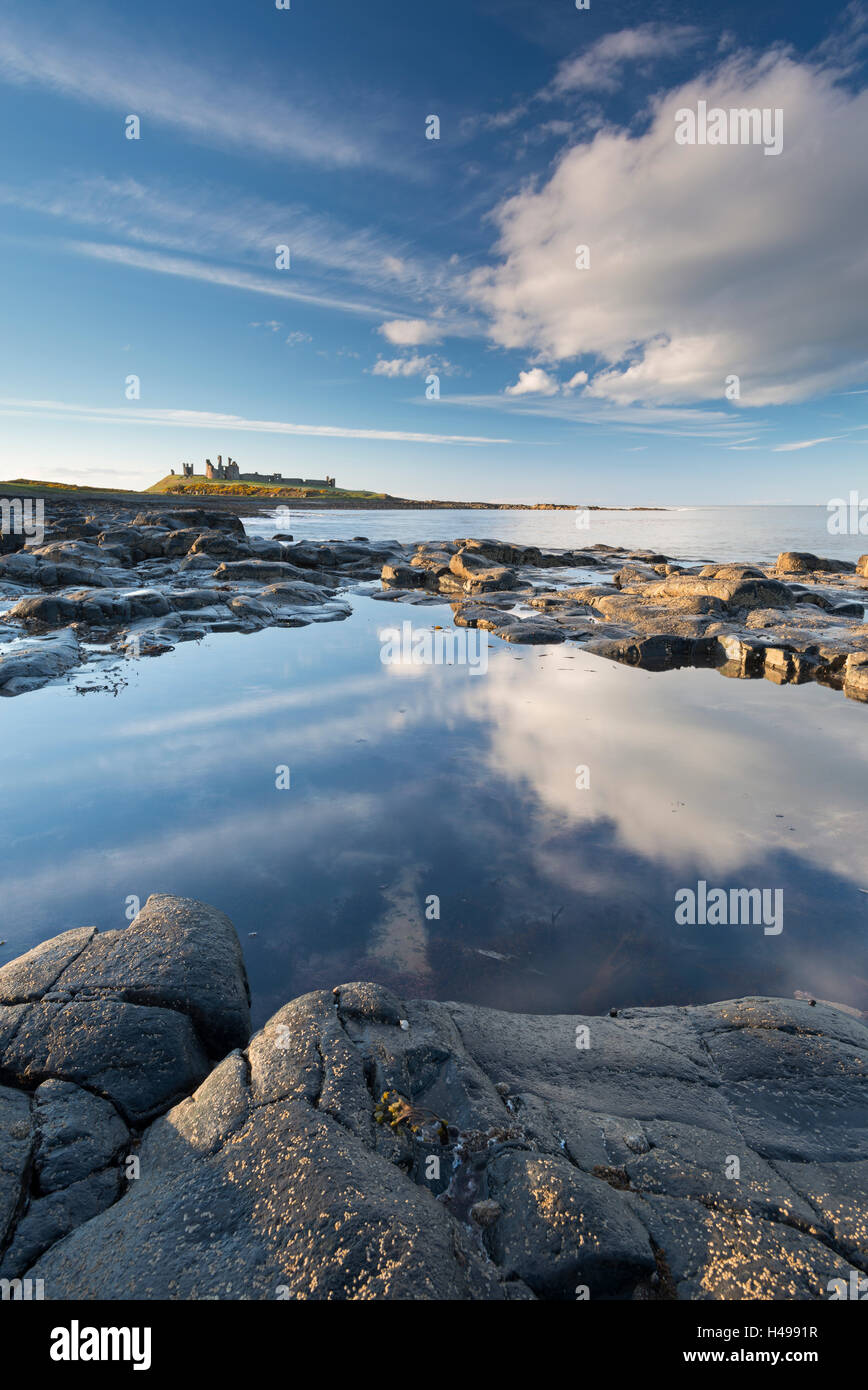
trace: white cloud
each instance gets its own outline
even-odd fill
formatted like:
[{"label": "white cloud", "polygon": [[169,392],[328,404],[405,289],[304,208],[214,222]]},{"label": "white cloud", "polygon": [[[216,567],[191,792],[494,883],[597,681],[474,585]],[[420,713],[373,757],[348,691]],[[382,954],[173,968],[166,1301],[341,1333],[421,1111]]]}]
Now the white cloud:
[{"label": "white cloud", "polygon": [[236,415],[216,412],[175,409],[145,409],[131,404],[125,407],[95,407],[45,400],[0,399],[0,416],[30,416],[126,426],[131,424],[205,430],[231,431],[424,443],[501,444],[512,443],[510,439],[454,435],[444,435],[329,425],[315,425],[251,419]]},{"label": "white cloud", "polygon": [[513,385],[506,388],[506,395],[514,397],[537,395],[550,397],[562,393],[567,396],[578,387],[586,385],[588,381],[588,374],[584,371],[577,371],[569,381],[562,383],[544,369],[537,367],[524,371],[520,371],[518,381]]},{"label": "white cloud", "polygon": [[831,442],[843,438],[843,436],[835,436],[831,437],[825,437],[782,444],[774,447],[773,452],[784,452],[801,450],[814,447],[825,442]]},{"label": "white cloud", "polygon": [[[283,203],[245,194],[232,187],[190,189],[165,179],[143,180],[129,177],[112,179],[98,175],[61,183],[44,181],[23,186],[0,184],[0,204],[37,213],[71,224],[97,228],[108,237],[183,255],[247,261],[255,266],[273,268],[276,244],[291,244],[294,282],[300,275],[327,274],[365,285],[393,298],[396,275],[388,248],[398,243],[372,228],[349,225],[335,217],[296,203]],[[414,295],[446,289],[450,280],[433,257],[402,260],[399,293]]]},{"label": "white cloud", "polygon": [[550,396],[557,394],[559,387],[559,382],[542,368],[537,367],[524,371],[520,371],[518,381],[513,385],[506,388],[506,394],[510,396],[519,396],[535,394]]},{"label": "white cloud", "polygon": [[561,64],[548,92],[556,95],[583,89],[602,91],[615,91],[620,84],[623,68],[627,64],[674,56],[696,43],[701,32],[693,26],[674,26],[652,23],[607,34],[588,47],[582,54]]},{"label": "white cloud", "polygon": [[573,377],[566,383],[563,388],[564,392],[568,392],[573,390],[580,386],[586,385],[589,379],[587,372],[582,370],[575,373]]},{"label": "white cloud", "polygon": [[271,277],[235,267],[228,267],[131,247],[102,243],[72,242],[67,248],[78,254],[129,267],[218,285],[368,316],[382,316],[382,307],[325,294],[309,293],[295,287],[276,274]]},{"label": "white cloud", "polygon": [[411,347],[438,341],[438,331],[436,326],[423,319],[397,319],[382,323],[378,331],[391,343],[397,346]]},{"label": "white cloud", "polygon": [[[497,208],[499,262],[468,277],[468,296],[490,315],[492,340],[499,346],[536,353],[550,364],[593,353],[600,365],[583,395],[619,403],[680,404],[724,399],[726,376],[739,375],[742,407],[797,401],[863,380],[868,372],[868,258],[863,247],[868,205],[863,155],[868,141],[868,93],[840,85],[832,71],[774,51],[760,58],[737,56],[654,102],[648,127],[638,136],[609,127],[565,153],[543,184],[527,187]],[[760,146],[679,146],[674,141],[675,112],[703,98],[710,106],[780,108],[784,113],[784,149],[778,158],[765,157]],[[590,246],[590,270],[575,269],[576,245]]]},{"label": "white cloud", "polygon": [[285,341],[287,345],[296,346],[312,341],[312,336],[301,331],[296,330],[289,333]]},{"label": "white cloud", "polygon": [[393,378],[417,376],[432,370],[433,359],[429,356],[417,356],[403,358],[387,359],[379,358],[371,370],[371,374]]}]

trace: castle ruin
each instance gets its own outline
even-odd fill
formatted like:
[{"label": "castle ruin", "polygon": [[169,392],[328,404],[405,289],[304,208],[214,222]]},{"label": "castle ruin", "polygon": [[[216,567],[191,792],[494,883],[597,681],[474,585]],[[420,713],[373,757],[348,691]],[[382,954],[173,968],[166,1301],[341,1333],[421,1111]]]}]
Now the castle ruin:
[{"label": "castle ruin", "polygon": [[[336,485],[334,477],[319,479],[287,478],[278,473],[267,474],[255,473],[241,473],[239,464],[228,456],[224,464],[222,455],[218,455],[216,465],[209,459],[205,460],[204,477],[209,481],[235,481],[255,484],[326,489],[334,489]],[[197,476],[194,463],[183,462],[182,467],[184,478],[193,478]],[[171,469],[171,475],[175,477],[175,470]]]}]

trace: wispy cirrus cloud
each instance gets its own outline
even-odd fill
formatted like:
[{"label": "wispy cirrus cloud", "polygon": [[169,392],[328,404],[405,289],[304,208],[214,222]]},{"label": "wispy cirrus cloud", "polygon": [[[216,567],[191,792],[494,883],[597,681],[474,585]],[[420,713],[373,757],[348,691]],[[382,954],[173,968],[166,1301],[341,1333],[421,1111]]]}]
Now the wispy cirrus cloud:
[{"label": "wispy cirrus cloud", "polygon": [[[711,408],[659,405],[618,405],[583,394],[575,395],[571,392],[582,383],[573,380],[561,385],[559,393],[522,393],[518,396],[506,394],[449,395],[450,404],[522,415],[542,416],[560,420],[567,424],[589,424],[618,432],[679,437],[711,442],[720,441],[728,447],[733,436],[742,434],[745,422],[727,411]],[[753,417],[750,424],[755,428],[766,429],[766,421]]]},{"label": "wispy cirrus cloud", "polygon": [[[33,213],[69,227],[85,228],[108,239],[101,253],[99,241],[68,240],[68,248],[84,255],[169,274],[177,274],[296,299],[361,313],[378,313],[384,320],[379,331],[396,345],[412,345],[435,341],[445,333],[481,332],[481,324],[462,303],[460,278],[454,268],[435,254],[409,250],[405,241],[367,225],[354,227],[335,216],[298,203],[284,203],[209,184],[191,190],[167,179],[111,178],[89,174],[61,184],[45,180],[23,186],[0,182],[0,206]],[[276,245],[290,245],[292,273],[273,273]],[[427,319],[412,316],[421,303],[431,312]],[[378,308],[360,296],[381,295]],[[166,259],[167,252],[183,256]]]},{"label": "wispy cirrus cloud", "polygon": [[373,317],[380,317],[384,311],[382,306],[300,290],[277,275],[271,277],[235,267],[220,266],[212,263],[133,247],[97,242],[69,242],[68,249],[80,255],[136,269],[210,283],[216,285]]},{"label": "wispy cirrus cloud", "polygon": [[67,403],[49,400],[0,398],[0,416],[32,416],[110,424],[116,424],[228,431],[436,444],[499,445],[512,443],[510,439],[489,437],[440,434],[250,419],[237,415],[219,412],[184,409],[146,409],[132,403],[125,407],[101,407]]},{"label": "wispy cirrus cloud", "polygon": [[620,86],[625,68],[630,65],[645,64],[677,56],[701,42],[703,32],[693,25],[675,25],[652,22],[630,29],[624,29],[604,35],[580,54],[561,63],[546,95],[553,96],[583,90],[615,92]]},{"label": "wispy cirrus cloud", "polygon": [[786,443],[774,446],[773,452],[783,452],[798,451],[814,447],[821,444],[829,442],[834,442],[846,438],[846,436],[830,436]]},{"label": "wispy cirrus cloud", "polygon": [[109,35],[104,26],[72,27],[61,38],[31,13],[5,16],[0,36],[0,81],[44,89],[80,103],[138,115],[142,119],[176,131],[198,144],[288,160],[301,160],[334,169],[384,163],[384,155],[353,125],[300,97],[290,102],[263,72],[239,75],[237,54],[231,63],[208,59],[188,63],[157,48],[132,42],[121,30]]}]

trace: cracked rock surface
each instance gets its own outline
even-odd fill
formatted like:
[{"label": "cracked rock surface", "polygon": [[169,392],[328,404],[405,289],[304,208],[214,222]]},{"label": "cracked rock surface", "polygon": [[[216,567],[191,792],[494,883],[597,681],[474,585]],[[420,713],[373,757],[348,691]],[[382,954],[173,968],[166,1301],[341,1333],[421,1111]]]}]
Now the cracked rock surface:
[{"label": "cracked rock surface", "polygon": [[[299,1299],[823,1299],[830,1280],[868,1271],[868,1025],[822,1001],[751,998],[704,1006],[630,1009],[609,1017],[515,1015],[457,1003],[401,1000],[384,987],[359,981],[287,1002],[249,1042],[243,1020],[247,985],[233,928],[221,912],[186,900],[157,896],[127,930],[118,933],[68,932],[0,970],[4,1035],[0,1076],[0,1276],[42,1278],[47,1299]],[[195,1041],[175,1053],[172,1077],[152,1065],[153,1032],[129,1025],[124,1008],[185,1021]],[[22,1031],[21,1009],[71,1008],[92,988],[96,1009],[85,1048],[75,1025],[56,1029],[48,1051],[43,1027]],[[127,1180],[119,1164],[134,1149],[140,1176]]]}]

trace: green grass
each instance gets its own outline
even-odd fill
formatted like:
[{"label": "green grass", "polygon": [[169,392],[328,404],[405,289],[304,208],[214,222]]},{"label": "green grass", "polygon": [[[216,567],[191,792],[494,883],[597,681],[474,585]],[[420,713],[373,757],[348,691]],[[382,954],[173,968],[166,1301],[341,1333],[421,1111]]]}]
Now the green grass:
[{"label": "green grass", "polygon": [[134,496],[139,495],[135,490],[104,487],[106,486],[93,487],[42,480],[15,479],[10,481],[0,480],[0,493],[14,493],[18,491],[60,491],[83,495],[97,495],[108,493],[124,496]]},{"label": "green grass", "polygon": [[210,481],[203,475],[188,477],[169,475],[148,489],[149,493],[172,495],[199,494],[222,496],[279,497],[314,499],[318,498],[360,500],[370,499],[385,500],[388,494],[364,490],[353,491],[335,488],[321,489],[238,482],[222,482]]}]

